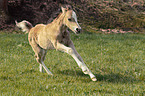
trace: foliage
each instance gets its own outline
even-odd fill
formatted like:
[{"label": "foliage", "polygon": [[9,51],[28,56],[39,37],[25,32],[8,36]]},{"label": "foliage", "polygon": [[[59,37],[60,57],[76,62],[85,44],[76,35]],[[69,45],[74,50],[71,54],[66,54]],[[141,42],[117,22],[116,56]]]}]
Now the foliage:
[{"label": "foliage", "polygon": [[144,21],[145,13],[144,15],[145,7],[145,2],[142,0],[107,0],[87,0],[88,3],[86,3],[79,5],[79,9],[83,9],[85,11],[78,11],[84,13],[82,14],[79,13],[81,17],[79,17],[84,19],[81,19],[81,22],[85,22],[87,26],[88,25],[97,28],[117,28],[122,29],[127,31],[128,30],[132,30],[136,32],[143,31],[144,33],[145,23],[145,19]]},{"label": "foliage", "polygon": [[[126,30],[132,30],[136,32],[144,32],[145,26],[145,18],[144,20],[145,14],[145,4],[144,0],[42,0],[40,1],[38,0],[34,2],[10,2],[8,6],[9,16],[1,14],[0,17],[0,30],[9,29],[14,29],[14,20],[23,21],[21,20],[26,20],[30,21],[33,25],[35,25],[39,23],[44,23],[44,24],[48,23],[49,19],[54,15],[58,16],[54,13],[58,13],[60,12],[59,8],[60,4],[69,4],[73,6],[73,8],[77,13],[78,18],[79,22],[86,26],[91,26],[94,28],[116,28]],[[23,0],[19,0],[17,1],[21,1]]]},{"label": "foliage", "polygon": [[80,54],[84,60],[84,61],[96,76],[98,80],[97,82],[92,82],[88,75],[84,75],[73,59],[68,55],[64,53],[54,50],[48,51],[45,62],[46,66],[50,69],[54,76],[48,76],[47,73],[39,73],[39,64],[35,61],[34,53],[28,43],[27,36],[26,34],[6,34],[5,32],[1,32],[0,37],[0,71],[1,72],[0,77],[0,95],[3,96],[34,96],[32,95],[39,96],[66,96],[70,95],[81,96],[95,96],[112,95],[116,96],[123,95],[127,96],[131,95],[136,96],[143,96],[145,91],[144,92],[145,86],[144,87],[145,77],[145,67],[144,63],[145,51],[145,36],[141,34],[111,34],[107,35],[103,34],[97,34],[84,31],[86,32],[77,36],[73,34],[71,34],[72,39],[77,50]]}]

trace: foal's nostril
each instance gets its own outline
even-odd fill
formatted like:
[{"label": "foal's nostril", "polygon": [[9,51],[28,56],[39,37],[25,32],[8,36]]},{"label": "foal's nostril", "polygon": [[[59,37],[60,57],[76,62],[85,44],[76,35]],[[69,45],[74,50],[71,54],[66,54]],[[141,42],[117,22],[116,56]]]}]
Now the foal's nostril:
[{"label": "foal's nostril", "polygon": [[81,29],[77,28],[76,29],[77,33],[80,33],[81,31]]}]

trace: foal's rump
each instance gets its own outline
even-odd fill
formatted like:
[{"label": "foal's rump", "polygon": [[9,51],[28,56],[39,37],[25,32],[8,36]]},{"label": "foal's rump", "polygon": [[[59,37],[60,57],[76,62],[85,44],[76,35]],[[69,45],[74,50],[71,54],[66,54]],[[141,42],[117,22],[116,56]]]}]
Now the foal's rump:
[{"label": "foal's rump", "polygon": [[54,49],[54,48],[51,42],[48,38],[47,36],[46,38],[47,32],[46,34],[45,29],[46,25],[42,24],[39,24],[37,25],[30,30],[28,38],[30,43],[32,38],[41,48],[48,50],[46,49]]}]

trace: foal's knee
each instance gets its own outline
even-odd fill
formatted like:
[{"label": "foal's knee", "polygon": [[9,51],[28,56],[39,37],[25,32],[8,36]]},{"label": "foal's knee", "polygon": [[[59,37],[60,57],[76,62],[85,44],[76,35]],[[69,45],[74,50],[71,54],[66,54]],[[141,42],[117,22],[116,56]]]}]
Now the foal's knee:
[{"label": "foal's knee", "polygon": [[71,55],[72,54],[74,53],[73,49],[71,48],[70,47],[67,51],[67,53]]},{"label": "foal's knee", "polygon": [[40,56],[35,54],[34,56],[35,56],[37,62],[40,63],[41,63],[41,59]]}]

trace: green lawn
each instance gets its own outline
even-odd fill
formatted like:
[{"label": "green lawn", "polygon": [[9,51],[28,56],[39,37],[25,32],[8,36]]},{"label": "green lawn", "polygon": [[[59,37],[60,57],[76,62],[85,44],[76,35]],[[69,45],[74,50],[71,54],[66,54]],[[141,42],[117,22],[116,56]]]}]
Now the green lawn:
[{"label": "green lawn", "polygon": [[89,67],[96,76],[98,80],[97,82],[93,82],[88,75],[84,75],[81,71],[81,69],[77,66],[76,62],[72,58],[72,57],[65,53],[59,52],[55,50],[48,51],[45,61],[46,65],[55,76],[48,76],[47,73],[39,73],[39,64],[35,61],[34,53],[31,48],[29,44],[27,39],[27,35],[23,34],[11,34],[1,33],[0,36],[0,96],[105,96],[145,96],[145,85],[144,87],[145,79],[145,35],[141,34],[104,34],[88,33],[86,32],[77,36],[75,34],[71,34],[71,37],[78,52],[82,57],[87,66]]}]

